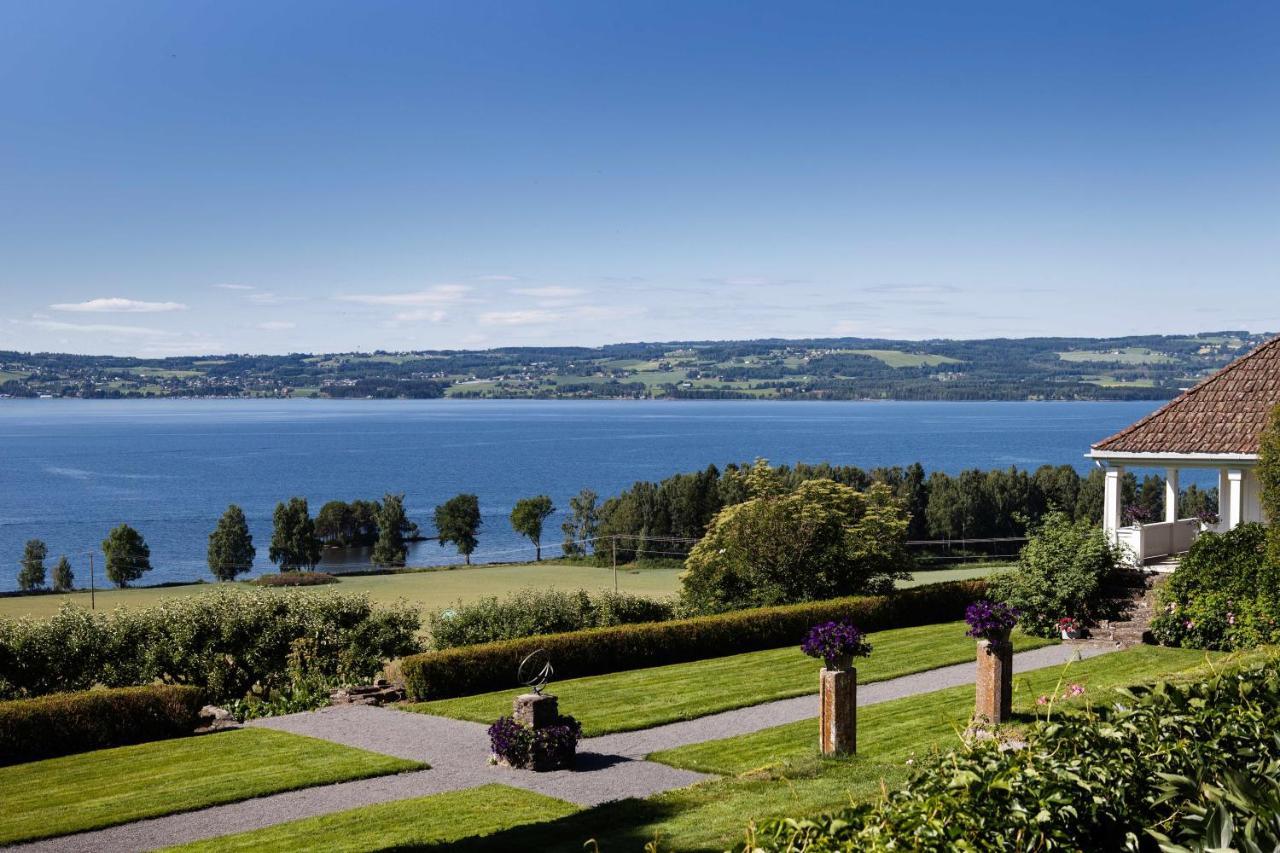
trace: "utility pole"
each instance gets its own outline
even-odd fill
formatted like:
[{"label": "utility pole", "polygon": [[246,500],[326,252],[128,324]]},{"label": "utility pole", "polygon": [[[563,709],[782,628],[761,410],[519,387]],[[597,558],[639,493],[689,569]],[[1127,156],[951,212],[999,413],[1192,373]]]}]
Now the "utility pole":
[{"label": "utility pole", "polygon": [[613,577],[615,585],[615,594],[618,593],[617,557],[617,534],[615,534],[611,537],[612,551],[612,561]]},{"label": "utility pole", "polygon": [[91,610],[96,609],[96,595],[94,575],[94,556],[92,552],[88,554],[90,569],[91,595]]}]

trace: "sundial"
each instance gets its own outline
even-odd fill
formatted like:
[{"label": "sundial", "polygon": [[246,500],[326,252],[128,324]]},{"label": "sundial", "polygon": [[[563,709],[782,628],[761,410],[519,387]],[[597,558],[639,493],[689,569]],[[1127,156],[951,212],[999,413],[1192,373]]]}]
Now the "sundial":
[{"label": "sundial", "polygon": [[519,665],[517,675],[518,681],[523,685],[530,688],[536,695],[541,695],[543,689],[554,675],[555,671],[551,663],[549,653],[544,649],[540,648],[527,655]]}]

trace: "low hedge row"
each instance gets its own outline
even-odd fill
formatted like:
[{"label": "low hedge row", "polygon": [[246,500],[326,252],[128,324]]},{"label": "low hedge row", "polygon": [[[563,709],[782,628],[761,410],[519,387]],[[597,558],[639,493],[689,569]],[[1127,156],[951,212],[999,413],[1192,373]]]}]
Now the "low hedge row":
[{"label": "low hedge row", "polygon": [[517,686],[516,670],[523,657],[540,648],[548,652],[558,680],[702,659],[798,644],[814,623],[849,618],[867,632],[962,619],[966,606],[986,594],[984,581],[966,581],[930,585],[885,596],[852,597],[818,602],[750,609],[710,616],[559,633],[448,649],[406,657],[400,664],[409,697],[419,700],[453,697]]},{"label": "low hedge row", "polygon": [[0,766],[103,748],[191,734],[198,724],[200,710],[204,703],[202,690],[189,686],[155,685],[149,686],[62,693],[35,698],[0,702]]}]

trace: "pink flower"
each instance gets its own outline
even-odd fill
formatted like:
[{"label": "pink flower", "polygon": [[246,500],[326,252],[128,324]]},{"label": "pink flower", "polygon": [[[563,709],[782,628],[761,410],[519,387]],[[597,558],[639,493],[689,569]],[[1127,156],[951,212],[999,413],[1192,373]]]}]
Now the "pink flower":
[{"label": "pink flower", "polygon": [[1041,694],[1036,700],[1036,704],[1042,706],[1048,704],[1050,700],[1047,696]]},{"label": "pink flower", "polygon": [[1194,629],[1195,625],[1194,620],[1188,620],[1184,622],[1184,628],[1188,630]]},{"label": "pink flower", "polygon": [[1235,624],[1235,615],[1231,612],[1227,612],[1227,622],[1230,626]]},{"label": "pink flower", "polygon": [[1073,684],[1069,685],[1066,692],[1064,693],[1064,697],[1073,697],[1082,695],[1085,693],[1085,689],[1083,685],[1074,682]]},{"label": "pink flower", "polygon": [[1177,609],[1176,603],[1171,602],[1167,605],[1166,610],[1169,614],[1175,613]]}]

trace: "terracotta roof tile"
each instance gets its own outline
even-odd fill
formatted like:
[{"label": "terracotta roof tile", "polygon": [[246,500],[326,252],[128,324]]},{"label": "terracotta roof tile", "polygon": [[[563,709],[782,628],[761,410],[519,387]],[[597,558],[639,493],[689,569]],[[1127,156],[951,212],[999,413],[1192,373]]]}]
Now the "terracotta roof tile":
[{"label": "terracotta roof tile", "polygon": [[1259,437],[1266,425],[1272,408],[1280,403],[1280,336],[1228,365],[1145,418],[1092,446],[1099,451],[1137,453],[1234,453],[1257,454],[1259,447]]}]

